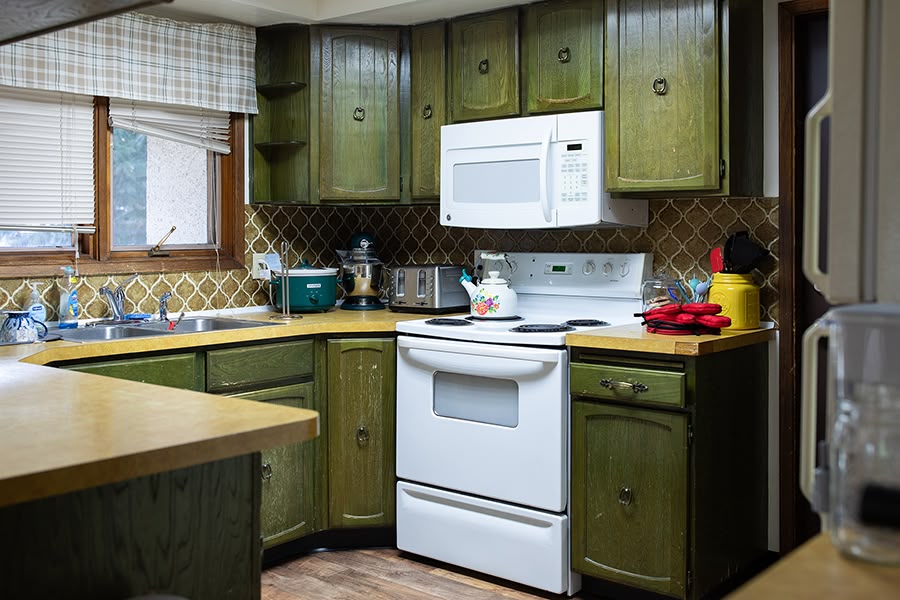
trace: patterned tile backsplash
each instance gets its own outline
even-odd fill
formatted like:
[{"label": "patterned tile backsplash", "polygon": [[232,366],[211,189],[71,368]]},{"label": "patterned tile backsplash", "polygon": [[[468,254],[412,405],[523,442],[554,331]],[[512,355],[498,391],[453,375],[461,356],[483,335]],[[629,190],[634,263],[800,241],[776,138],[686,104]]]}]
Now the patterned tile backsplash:
[{"label": "patterned tile backsplash", "polygon": [[[684,280],[710,273],[709,252],[714,246],[722,246],[728,234],[743,230],[772,253],[753,274],[761,289],[762,319],[778,321],[778,198],[700,198],[650,201],[650,222],[646,229],[500,230],[441,227],[436,206],[368,207],[299,207],[247,205],[246,212],[247,269],[242,270],[144,274],[127,285],[126,312],[157,312],[159,296],[168,289],[174,294],[168,305],[171,312],[234,308],[269,304],[268,283],[250,278],[251,253],[273,253],[286,241],[290,244],[288,263],[292,266],[304,258],[315,266],[338,266],[335,249],[346,249],[353,233],[365,230],[375,233],[379,258],[387,264],[434,263],[471,264],[473,251],[477,248],[532,252],[651,252],[654,256],[654,272],[662,271]],[[109,307],[96,291],[103,285],[114,286],[121,276],[93,276],[81,278],[78,289],[85,318],[109,317]],[[0,307],[14,309],[27,303],[30,289],[26,279],[0,279]],[[59,291],[55,280],[35,279],[46,284],[40,288],[48,313],[47,320],[56,320]]]}]

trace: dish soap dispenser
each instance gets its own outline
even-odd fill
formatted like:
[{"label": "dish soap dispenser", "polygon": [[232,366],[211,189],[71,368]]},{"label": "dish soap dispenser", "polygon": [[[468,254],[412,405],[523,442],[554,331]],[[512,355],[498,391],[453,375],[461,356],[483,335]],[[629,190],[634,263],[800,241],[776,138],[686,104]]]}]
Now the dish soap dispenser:
[{"label": "dish soap dispenser", "polygon": [[78,319],[79,309],[76,285],[77,279],[74,274],[74,269],[70,266],[60,267],[65,273],[65,279],[60,286],[59,321],[59,328],[76,328]]},{"label": "dish soap dispenser", "polygon": [[40,294],[38,290],[38,286],[44,283],[36,282],[30,284],[32,288],[27,309],[31,318],[36,321],[43,323],[46,319],[46,312],[45,307],[42,302]]}]

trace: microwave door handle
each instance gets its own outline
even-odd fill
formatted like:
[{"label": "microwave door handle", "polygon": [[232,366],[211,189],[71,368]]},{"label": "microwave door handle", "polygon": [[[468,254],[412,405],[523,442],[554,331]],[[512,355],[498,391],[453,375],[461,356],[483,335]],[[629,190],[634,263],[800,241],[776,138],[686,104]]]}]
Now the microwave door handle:
[{"label": "microwave door handle", "polygon": [[550,223],[552,219],[551,210],[549,202],[549,179],[548,175],[549,167],[549,149],[553,131],[551,127],[547,132],[546,138],[542,142],[541,146],[540,163],[541,167],[540,176],[540,202],[545,222]]}]

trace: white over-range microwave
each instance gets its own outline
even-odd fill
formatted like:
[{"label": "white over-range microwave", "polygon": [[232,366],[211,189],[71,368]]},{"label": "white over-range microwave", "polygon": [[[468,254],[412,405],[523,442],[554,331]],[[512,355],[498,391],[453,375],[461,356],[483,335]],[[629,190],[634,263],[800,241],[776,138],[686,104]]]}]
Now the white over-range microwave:
[{"label": "white over-range microwave", "polygon": [[442,126],[441,131],[441,171],[440,222],[446,226],[498,229],[538,229],[595,226],[646,226],[648,219],[647,201],[643,199],[613,198],[604,189],[604,127],[602,110],[485,121]]}]

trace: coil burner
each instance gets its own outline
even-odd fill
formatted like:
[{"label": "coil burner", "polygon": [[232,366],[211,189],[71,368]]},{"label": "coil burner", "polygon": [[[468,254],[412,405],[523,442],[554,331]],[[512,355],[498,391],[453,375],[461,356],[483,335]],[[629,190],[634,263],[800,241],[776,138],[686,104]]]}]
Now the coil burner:
[{"label": "coil burner", "polygon": [[571,331],[575,330],[575,327],[564,324],[522,324],[509,330],[513,332],[532,333],[550,333]]},{"label": "coil burner", "polygon": [[611,324],[605,321],[593,319],[575,319],[571,320],[567,320],[564,324],[569,326],[576,327],[595,327],[608,326]]},{"label": "coil burner", "polygon": [[464,319],[450,318],[434,318],[426,321],[426,324],[430,325],[443,326],[471,326],[473,323]]}]

